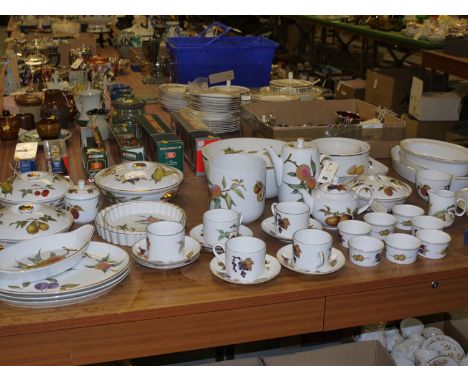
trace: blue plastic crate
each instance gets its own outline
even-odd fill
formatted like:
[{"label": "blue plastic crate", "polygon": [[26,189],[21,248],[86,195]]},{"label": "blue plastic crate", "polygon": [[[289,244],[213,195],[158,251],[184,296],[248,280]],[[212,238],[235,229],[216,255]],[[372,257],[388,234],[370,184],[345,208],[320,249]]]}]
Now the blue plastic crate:
[{"label": "blue plastic crate", "polygon": [[[218,23],[214,23],[227,29],[217,37],[180,37],[168,38],[166,42],[171,58],[171,74],[174,82],[187,83],[199,77],[207,77],[212,74],[233,69],[235,78],[231,84],[250,87],[260,87],[269,85],[271,68],[274,53],[279,44],[266,38],[258,36],[247,36],[241,37],[225,35],[231,28]],[[210,25],[202,34],[203,34],[214,25]]]}]

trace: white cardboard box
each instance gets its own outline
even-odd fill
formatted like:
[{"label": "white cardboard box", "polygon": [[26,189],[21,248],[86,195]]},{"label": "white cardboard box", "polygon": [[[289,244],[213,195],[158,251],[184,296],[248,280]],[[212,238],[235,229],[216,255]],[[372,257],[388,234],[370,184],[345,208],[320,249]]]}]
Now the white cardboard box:
[{"label": "white cardboard box", "polygon": [[417,77],[413,77],[409,106],[409,114],[410,114],[420,121],[457,121],[459,117],[461,105],[461,98],[456,92],[423,92],[423,81]]}]

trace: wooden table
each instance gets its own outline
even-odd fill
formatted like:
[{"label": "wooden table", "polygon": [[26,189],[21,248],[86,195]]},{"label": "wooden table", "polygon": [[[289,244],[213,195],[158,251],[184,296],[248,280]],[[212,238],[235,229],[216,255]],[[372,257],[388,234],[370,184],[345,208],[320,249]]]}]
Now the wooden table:
[{"label": "wooden table", "polygon": [[[145,268],[134,262],[130,276],[107,295],[86,303],[53,309],[33,309],[10,307],[0,302],[0,364],[87,364],[219,346],[293,335],[330,330],[447,311],[468,306],[468,254],[463,242],[463,231],[467,226],[467,217],[457,218],[455,225],[448,230],[453,240],[446,258],[439,261],[418,258],[417,263],[401,267],[384,259],[377,267],[367,269],[356,266],[347,261],[345,267],[336,273],[319,277],[308,277],[283,268],[278,277],[264,284],[245,286],[229,284],[211,274],[209,265],[212,255],[204,252],[196,262],[184,268],[164,271]],[[202,215],[207,207],[207,185],[205,177],[197,177],[185,166],[185,179],[174,202],[187,212],[187,231],[202,222]],[[80,159],[79,135],[76,128],[68,145],[73,182],[85,178]],[[268,253],[273,255],[285,244],[264,233],[259,226],[262,219],[270,215],[270,205],[275,200],[267,200],[264,216],[249,226],[257,236],[266,242]],[[0,181],[12,174],[8,164],[13,157],[14,143],[3,141],[0,145]],[[158,105],[147,105],[147,113],[157,112],[168,123],[169,115],[161,110]],[[109,146],[112,165],[116,156],[116,146],[112,142]],[[138,82],[135,74],[129,73],[127,78],[120,78],[129,82]],[[409,202],[421,205],[421,200],[414,193]],[[40,168],[44,169],[43,153],[40,153]],[[347,250],[337,246],[347,257]]]},{"label": "wooden table", "polygon": [[431,69],[431,72],[429,84],[429,89],[432,89],[433,71],[439,71],[445,74],[443,87],[447,89],[448,77],[450,74],[464,79],[468,79],[468,57],[463,57],[451,55],[446,53],[442,50],[423,50],[421,62],[422,67]]}]

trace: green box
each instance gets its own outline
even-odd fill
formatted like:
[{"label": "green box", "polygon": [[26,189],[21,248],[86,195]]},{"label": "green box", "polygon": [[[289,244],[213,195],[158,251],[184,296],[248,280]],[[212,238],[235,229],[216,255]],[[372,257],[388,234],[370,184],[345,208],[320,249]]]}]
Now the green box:
[{"label": "green box", "polygon": [[98,129],[84,126],[85,127],[80,127],[80,132],[82,156],[82,162],[89,179],[93,179],[95,174],[103,169],[107,168],[109,164],[107,152],[101,136]]}]

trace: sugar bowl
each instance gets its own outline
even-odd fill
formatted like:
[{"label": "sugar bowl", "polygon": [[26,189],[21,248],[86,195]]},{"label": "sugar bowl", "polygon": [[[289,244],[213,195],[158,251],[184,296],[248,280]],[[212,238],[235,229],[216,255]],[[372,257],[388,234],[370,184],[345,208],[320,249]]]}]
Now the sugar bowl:
[{"label": "sugar bowl", "polygon": [[78,185],[69,188],[65,195],[65,208],[72,214],[75,223],[81,224],[93,222],[99,210],[99,190],[94,186],[85,184],[84,180],[79,180]]}]

